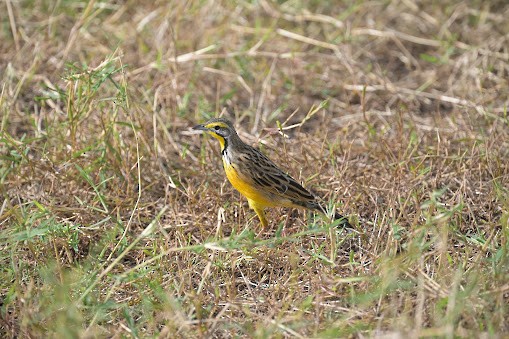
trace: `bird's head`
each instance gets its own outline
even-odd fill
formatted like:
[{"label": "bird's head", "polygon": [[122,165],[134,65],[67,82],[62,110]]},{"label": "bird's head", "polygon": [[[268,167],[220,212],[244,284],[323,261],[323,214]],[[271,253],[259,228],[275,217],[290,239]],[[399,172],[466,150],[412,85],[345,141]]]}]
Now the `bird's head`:
[{"label": "bird's head", "polygon": [[214,118],[203,124],[195,126],[193,129],[202,131],[210,135],[219,140],[221,147],[221,151],[225,148],[228,143],[228,140],[233,137],[237,136],[237,135],[232,123],[230,121],[223,118]]}]

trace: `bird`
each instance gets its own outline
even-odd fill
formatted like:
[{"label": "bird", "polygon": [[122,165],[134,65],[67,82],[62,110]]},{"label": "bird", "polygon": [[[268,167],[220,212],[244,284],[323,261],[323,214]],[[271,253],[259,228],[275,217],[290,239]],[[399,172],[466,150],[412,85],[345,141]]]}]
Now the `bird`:
[{"label": "bird", "polygon": [[[247,198],[249,206],[257,214],[263,230],[269,225],[265,212],[265,208],[279,207],[302,208],[322,213],[327,215],[326,208],[319,202],[317,198],[294,179],[277,166],[274,162],[258,150],[242,141],[238,135],[231,121],[224,118],[213,118],[203,124],[198,125],[192,128],[212,136],[219,141],[223,165],[227,178],[234,188]],[[352,228],[347,218],[336,212],[335,219],[340,219],[339,226]]]}]

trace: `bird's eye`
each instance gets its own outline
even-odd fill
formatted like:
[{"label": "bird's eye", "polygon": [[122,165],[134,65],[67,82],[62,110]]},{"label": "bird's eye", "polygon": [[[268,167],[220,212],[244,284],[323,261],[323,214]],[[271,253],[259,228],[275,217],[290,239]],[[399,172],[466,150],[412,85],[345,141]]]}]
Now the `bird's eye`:
[{"label": "bird's eye", "polygon": [[215,126],[214,128],[217,132],[220,128],[219,126]]}]

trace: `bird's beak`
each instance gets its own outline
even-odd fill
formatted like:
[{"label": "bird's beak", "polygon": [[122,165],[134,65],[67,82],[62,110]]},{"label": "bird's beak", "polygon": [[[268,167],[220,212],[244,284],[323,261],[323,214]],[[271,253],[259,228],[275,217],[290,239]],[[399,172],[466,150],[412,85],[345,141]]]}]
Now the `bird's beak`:
[{"label": "bird's beak", "polygon": [[208,129],[203,125],[196,125],[196,126],[192,128],[195,130],[207,131]]}]

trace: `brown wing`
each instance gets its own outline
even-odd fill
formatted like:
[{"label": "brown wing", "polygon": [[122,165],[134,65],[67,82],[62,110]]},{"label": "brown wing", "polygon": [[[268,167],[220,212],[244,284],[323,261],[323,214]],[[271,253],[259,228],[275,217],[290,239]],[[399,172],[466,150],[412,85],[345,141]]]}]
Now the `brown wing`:
[{"label": "brown wing", "polygon": [[[268,192],[279,197],[290,201],[294,205],[318,211],[327,215],[326,208],[322,206],[310,192],[300,185],[297,181],[277,167],[272,161],[256,149],[246,145],[249,149],[244,152],[240,152],[239,158],[245,157],[238,164],[246,163],[253,164],[258,164],[258,167],[246,166],[239,172],[247,172],[242,178],[261,191]],[[336,212],[335,219],[341,219],[341,226],[351,227],[347,219],[342,215]]]},{"label": "brown wing", "polygon": [[272,161],[256,149],[252,148],[247,152],[243,152],[241,156],[249,158],[249,163],[258,165],[258,167],[246,167],[245,170],[250,172],[248,176],[251,178],[253,186],[258,187],[262,190],[269,192],[275,195],[289,200],[293,203],[302,207],[311,208],[308,204],[315,201],[315,197],[308,191],[300,185],[297,181],[277,167]]}]

